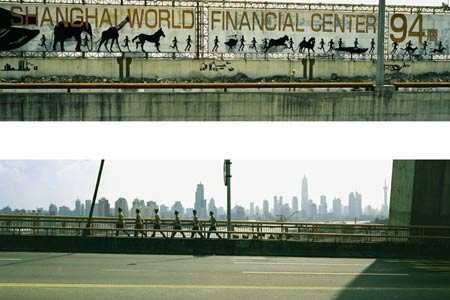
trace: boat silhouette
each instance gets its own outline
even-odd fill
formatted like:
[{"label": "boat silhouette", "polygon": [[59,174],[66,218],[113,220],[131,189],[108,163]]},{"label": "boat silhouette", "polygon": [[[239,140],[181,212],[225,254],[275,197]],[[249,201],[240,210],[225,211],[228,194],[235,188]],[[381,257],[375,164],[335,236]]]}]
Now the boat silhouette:
[{"label": "boat silhouette", "polygon": [[19,48],[25,45],[39,34],[40,30],[36,29],[28,29],[20,27],[16,27],[12,25],[18,24],[27,17],[27,21],[25,25],[36,25],[36,18],[18,14],[2,8],[0,8],[0,51],[7,51]]}]

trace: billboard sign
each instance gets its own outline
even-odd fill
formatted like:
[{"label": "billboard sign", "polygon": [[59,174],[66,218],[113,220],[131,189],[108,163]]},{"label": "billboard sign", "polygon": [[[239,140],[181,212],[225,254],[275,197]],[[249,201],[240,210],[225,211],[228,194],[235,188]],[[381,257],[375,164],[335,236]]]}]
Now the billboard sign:
[{"label": "billboard sign", "polygon": [[105,52],[140,51],[145,52],[174,51],[184,51],[189,52],[195,50],[195,13],[192,7],[135,6],[115,5],[19,4],[20,3],[7,4],[1,3],[0,8],[0,51],[101,51]]}]

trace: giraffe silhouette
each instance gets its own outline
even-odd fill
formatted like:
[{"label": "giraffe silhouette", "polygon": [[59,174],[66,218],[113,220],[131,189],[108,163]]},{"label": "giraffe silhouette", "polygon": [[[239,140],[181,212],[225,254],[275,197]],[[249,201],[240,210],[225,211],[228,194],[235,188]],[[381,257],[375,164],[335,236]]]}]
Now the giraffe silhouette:
[{"label": "giraffe silhouette", "polygon": [[[110,27],[106,30],[102,32],[97,51],[99,52],[102,45],[103,43],[104,45],[106,50],[110,52],[112,52],[112,48],[114,44],[115,43],[116,43],[119,50],[121,53],[121,50],[118,39],[119,39],[119,31],[129,22],[129,18],[128,15],[125,19],[116,26],[112,26]],[[110,39],[111,41],[110,49],[108,49],[108,43]]]}]

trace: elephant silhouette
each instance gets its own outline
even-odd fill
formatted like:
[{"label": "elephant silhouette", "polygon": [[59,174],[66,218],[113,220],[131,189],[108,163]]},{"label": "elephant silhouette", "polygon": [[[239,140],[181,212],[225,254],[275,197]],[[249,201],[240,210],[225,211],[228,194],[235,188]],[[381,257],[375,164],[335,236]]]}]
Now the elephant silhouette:
[{"label": "elephant silhouette", "polygon": [[81,33],[86,32],[90,37],[92,42],[92,28],[89,22],[74,21],[76,22],[70,23],[59,22],[54,28],[54,32],[53,51],[56,51],[56,47],[57,43],[61,43],[60,44],[61,51],[65,52],[64,46],[64,42],[72,37],[76,39],[76,44],[75,51],[80,52],[81,50]]}]

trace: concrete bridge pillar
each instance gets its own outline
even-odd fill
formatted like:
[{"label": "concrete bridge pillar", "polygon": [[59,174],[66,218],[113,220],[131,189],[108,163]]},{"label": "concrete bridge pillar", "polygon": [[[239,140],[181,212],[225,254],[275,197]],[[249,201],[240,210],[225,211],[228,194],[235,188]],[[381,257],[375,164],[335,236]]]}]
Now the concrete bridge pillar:
[{"label": "concrete bridge pillar", "polygon": [[441,225],[450,226],[450,160],[395,160],[393,164],[392,184],[391,193],[389,225]]}]

